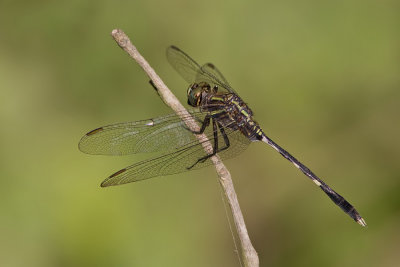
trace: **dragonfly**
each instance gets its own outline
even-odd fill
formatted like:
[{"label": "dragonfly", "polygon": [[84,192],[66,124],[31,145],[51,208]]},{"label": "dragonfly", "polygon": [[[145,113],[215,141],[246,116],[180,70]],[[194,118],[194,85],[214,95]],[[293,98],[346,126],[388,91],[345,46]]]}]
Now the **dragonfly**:
[{"label": "dragonfly", "polygon": [[[211,164],[211,157],[218,154],[221,159],[227,159],[236,156],[245,150],[251,142],[261,141],[267,144],[289,161],[313,182],[338,206],[355,221],[362,226],[366,226],[366,222],[352,205],[317,176],[307,167],[266,135],[259,125],[253,118],[253,112],[230,85],[220,71],[211,63],[200,65],[184,52],[175,46],[170,46],[167,50],[167,58],[172,67],[190,84],[187,90],[188,105],[193,108],[187,112],[180,112],[156,118],[131,122],[126,122],[100,127],[89,132],[82,137],[79,143],[79,148],[83,153],[98,155],[124,155],[147,152],[162,152],[162,155],[139,162],[124,168],[112,174],[101,183],[102,187],[114,186],[143,180],[154,177],[169,175],[202,168]],[[200,125],[197,131],[190,130],[185,123],[185,119],[194,119]],[[210,142],[213,150],[206,152],[201,142]],[[195,136],[199,134],[204,134],[208,140],[201,141]]]}]

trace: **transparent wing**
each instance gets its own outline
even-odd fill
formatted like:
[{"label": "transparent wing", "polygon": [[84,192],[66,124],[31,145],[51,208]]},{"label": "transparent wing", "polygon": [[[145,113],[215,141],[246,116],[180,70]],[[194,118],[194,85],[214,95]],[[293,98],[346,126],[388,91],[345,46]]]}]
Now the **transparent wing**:
[{"label": "transparent wing", "polygon": [[[196,169],[202,168],[211,164],[211,159],[196,163],[198,160],[206,155],[201,143],[196,140],[187,144],[174,152],[168,153],[161,156],[134,164],[115,173],[102,182],[101,186],[104,187],[117,185],[139,181],[153,177],[174,174]],[[241,153],[248,147],[250,140],[244,136],[241,132],[225,128],[225,130],[230,142],[229,148],[217,153],[223,159],[231,158]],[[217,139],[219,148],[223,148],[225,145],[224,139],[221,133],[219,131]],[[214,138],[210,138],[209,134],[209,140],[214,147]]]},{"label": "transparent wing", "polygon": [[167,48],[167,59],[171,66],[189,83],[193,83],[199,71],[200,73],[201,71],[201,66],[196,62],[189,56],[181,50],[175,46],[171,46]]},{"label": "transparent wing", "polygon": [[[146,152],[169,151],[178,148],[195,140],[196,138],[191,131],[190,132],[178,114],[171,114],[166,116],[151,119],[132,122],[120,123],[112,125],[101,127],[91,131],[82,137],[79,143],[79,149],[83,152],[88,154],[115,155],[123,155]],[[198,111],[190,111],[191,115],[198,121],[203,121],[205,114]]]},{"label": "transparent wing", "polygon": [[189,83],[198,82],[207,82],[212,86],[217,85],[220,89],[224,89],[230,93],[236,93],[229,85],[226,80],[221,73],[213,64],[209,63],[201,66],[196,62],[188,55],[184,52],[178,48],[174,46],[170,46],[167,50],[167,58],[172,67]]},{"label": "transparent wing", "polygon": [[[223,75],[215,65],[211,63],[206,63],[201,67],[202,73],[206,73],[210,76],[217,78],[215,79],[217,80],[224,85],[224,87],[226,86],[230,88],[229,84],[225,77]],[[196,80],[201,79],[201,77],[196,77]]]},{"label": "transparent wing", "polygon": [[[156,118],[131,122],[120,123],[101,127],[89,132],[82,137],[79,143],[79,149],[84,153],[96,155],[125,155],[137,153],[152,152],[159,152],[171,151],[183,146],[197,139],[182,120],[181,116],[184,120],[187,115],[181,114],[182,112],[172,114]],[[196,110],[190,110],[188,116],[193,118],[201,124],[207,114]],[[205,131],[205,135],[212,135],[212,127],[208,127]],[[222,108],[218,105],[212,108],[215,110]],[[184,114],[187,114],[185,110]]]}]

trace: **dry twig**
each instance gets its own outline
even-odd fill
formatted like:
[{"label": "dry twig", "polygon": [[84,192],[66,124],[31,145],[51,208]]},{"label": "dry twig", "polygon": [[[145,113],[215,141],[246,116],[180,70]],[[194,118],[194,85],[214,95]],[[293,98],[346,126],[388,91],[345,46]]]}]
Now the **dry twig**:
[{"label": "dry twig", "polygon": [[[259,266],[259,261],[257,253],[251,243],[244,221],[233,185],[230,173],[217,155],[210,157],[213,163],[219,176],[219,180],[229,203],[235,224],[236,230],[240,240],[242,256],[245,266],[254,267]],[[184,118],[184,121],[191,131],[198,131],[199,127],[193,118],[188,120],[189,114],[184,107],[172,93],[148,63],[141,55],[125,33],[119,29],[114,29],[111,34],[120,47],[124,50],[140,65],[156,87],[160,96],[166,104],[172,108],[175,112]],[[212,153],[212,146],[204,134],[195,135],[203,145],[206,152],[210,154]]]}]

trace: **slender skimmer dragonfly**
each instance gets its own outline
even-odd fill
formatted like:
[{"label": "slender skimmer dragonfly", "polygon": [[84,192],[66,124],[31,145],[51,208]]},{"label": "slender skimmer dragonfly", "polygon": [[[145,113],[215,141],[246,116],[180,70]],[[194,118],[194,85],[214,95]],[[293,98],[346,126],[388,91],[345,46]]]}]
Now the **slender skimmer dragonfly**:
[{"label": "slender skimmer dragonfly", "polygon": [[[365,221],[351,204],[327,185],[308,168],[285,150],[265,135],[258,123],[253,118],[253,112],[237,94],[217,68],[212,63],[207,63],[201,66],[180,49],[171,45],[167,50],[167,57],[169,62],[176,70],[190,85],[187,90],[188,104],[198,109],[190,111],[190,117],[195,118],[201,126],[198,132],[190,131],[178,113],[146,120],[115,124],[98,128],[87,133],[80,141],[79,148],[82,152],[90,154],[113,155],[124,155],[143,152],[165,152],[160,156],[139,162],[117,171],[102,182],[101,186],[104,187],[134,182],[154,177],[168,175],[198,169],[211,164],[210,157],[217,154],[223,159],[234,157],[246,149],[251,142],[261,141],[266,143],[288,160],[316,184],[337,205],[360,225],[366,226]],[[194,134],[204,133],[213,146],[213,153],[207,154]]]}]

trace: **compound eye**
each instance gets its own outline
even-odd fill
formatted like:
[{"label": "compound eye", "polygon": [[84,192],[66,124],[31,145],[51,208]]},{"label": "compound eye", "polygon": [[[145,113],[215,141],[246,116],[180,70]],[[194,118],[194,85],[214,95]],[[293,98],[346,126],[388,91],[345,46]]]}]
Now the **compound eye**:
[{"label": "compound eye", "polygon": [[217,93],[218,89],[218,87],[216,84],[213,88],[213,92],[216,93]]}]

